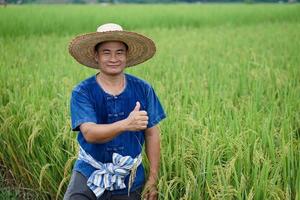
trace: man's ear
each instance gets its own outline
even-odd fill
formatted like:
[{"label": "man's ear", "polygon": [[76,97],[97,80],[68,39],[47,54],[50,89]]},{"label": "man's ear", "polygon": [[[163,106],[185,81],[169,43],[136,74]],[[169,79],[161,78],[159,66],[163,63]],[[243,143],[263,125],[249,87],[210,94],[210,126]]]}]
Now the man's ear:
[{"label": "man's ear", "polygon": [[98,53],[99,52],[95,51],[94,56],[95,61],[98,63]]}]

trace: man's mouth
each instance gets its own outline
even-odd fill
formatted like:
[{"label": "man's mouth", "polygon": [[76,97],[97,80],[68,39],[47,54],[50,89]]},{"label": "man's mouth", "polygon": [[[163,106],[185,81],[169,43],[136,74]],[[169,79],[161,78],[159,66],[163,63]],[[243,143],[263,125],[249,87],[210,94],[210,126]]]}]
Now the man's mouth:
[{"label": "man's mouth", "polygon": [[121,66],[119,65],[108,65],[106,66],[115,68]]}]

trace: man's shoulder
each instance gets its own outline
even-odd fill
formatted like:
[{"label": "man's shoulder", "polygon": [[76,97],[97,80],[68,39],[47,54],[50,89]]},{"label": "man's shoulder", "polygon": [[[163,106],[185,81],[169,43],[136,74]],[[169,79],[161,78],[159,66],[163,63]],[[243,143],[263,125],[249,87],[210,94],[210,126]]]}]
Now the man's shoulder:
[{"label": "man's shoulder", "polygon": [[146,88],[150,88],[151,86],[151,84],[147,82],[147,81],[143,79],[130,74],[127,74],[126,72],[126,76],[128,81],[133,83],[133,85],[142,87]]},{"label": "man's shoulder", "polygon": [[94,75],[92,76],[91,76],[83,80],[76,85],[75,86],[73,89],[73,92],[79,92],[86,91],[93,87],[94,87],[95,83],[95,75]]}]

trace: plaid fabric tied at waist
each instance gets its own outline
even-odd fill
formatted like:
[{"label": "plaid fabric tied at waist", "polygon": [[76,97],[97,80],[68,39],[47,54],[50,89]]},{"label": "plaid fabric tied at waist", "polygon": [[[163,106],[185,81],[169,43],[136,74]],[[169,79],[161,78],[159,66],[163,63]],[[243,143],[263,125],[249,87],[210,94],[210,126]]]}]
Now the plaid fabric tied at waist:
[{"label": "plaid fabric tied at waist", "polygon": [[[126,188],[124,181],[125,177],[130,173],[131,169],[134,174],[137,167],[141,164],[142,160],[142,154],[140,153],[137,157],[133,159],[132,157],[128,156],[123,156],[117,153],[113,153],[112,158],[112,163],[102,163],[94,159],[90,154],[86,153],[81,146],[78,159],[82,160],[97,169],[91,175],[88,179],[87,185],[93,192],[98,199],[106,190],[112,191],[118,189],[122,189]],[[136,175],[131,175],[130,179]],[[129,185],[129,191],[131,186]]]}]

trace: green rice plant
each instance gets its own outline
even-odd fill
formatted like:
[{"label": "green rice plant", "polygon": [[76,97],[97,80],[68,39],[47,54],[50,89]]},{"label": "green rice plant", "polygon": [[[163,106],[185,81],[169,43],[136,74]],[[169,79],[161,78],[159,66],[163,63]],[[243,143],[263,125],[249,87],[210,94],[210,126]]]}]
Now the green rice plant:
[{"label": "green rice plant", "polygon": [[[127,72],[139,76],[152,84],[161,100],[167,113],[168,118],[161,123],[161,165],[158,186],[160,199],[172,200],[185,199],[195,200],[206,199],[299,199],[300,189],[300,142],[300,101],[300,59],[298,55],[300,50],[300,9],[299,5],[284,5],[266,4],[252,5],[233,4],[183,5],[125,5],[107,6],[51,5],[9,6],[0,10],[0,162],[11,171],[16,182],[14,188],[26,188],[27,193],[32,193],[40,199],[61,199],[66,189],[78,150],[76,135],[70,128],[69,103],[71,90],[80,81],[97,72],[79,65],[68,54],[68,42],[77,34],[94,31],[98,24],[111,21],[119,23],[128,29],[146,34],[155,40],[157,47],[157,54],[153,59],[137,67],[129,68]],[[5,198],[11,190],[7,190],[1,197]],[[144,159],[144,164],[148,169],[148,161]],[[21,194],[16,192],[16,199]]]}]

